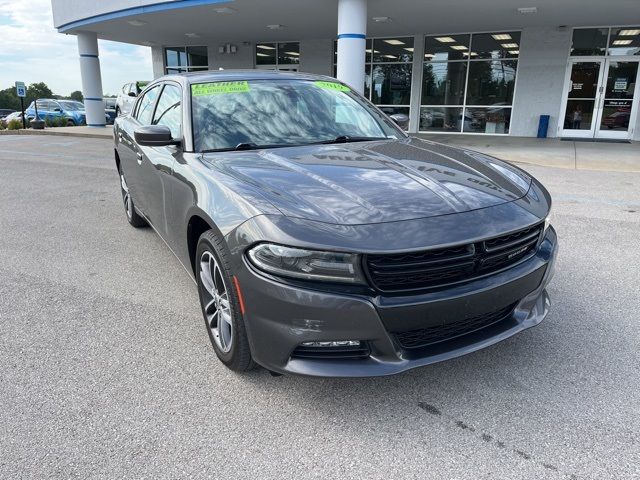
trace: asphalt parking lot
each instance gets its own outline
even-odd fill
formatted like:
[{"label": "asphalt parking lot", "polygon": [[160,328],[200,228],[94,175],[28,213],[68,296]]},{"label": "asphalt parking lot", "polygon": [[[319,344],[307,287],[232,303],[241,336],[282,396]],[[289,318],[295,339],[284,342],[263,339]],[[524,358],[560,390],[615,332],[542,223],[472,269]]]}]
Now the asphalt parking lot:
[{"label": "asphalt parking lot", "polygon": [[561,242],[558,270],[550,289],[553,310],[543,324],[484,351],[389,378],[346,380],[273,377],[260,368],[242,377],[225,369],[213,353],[201,319],[195,286],[162,241],[149,229],[136,231],[126,223],[109,140],[61,137],[0,136],[0,478],[271,478],[438,479],[640,478],[640,174],[525,166],[548,186],[555,198],[555,223]]}]

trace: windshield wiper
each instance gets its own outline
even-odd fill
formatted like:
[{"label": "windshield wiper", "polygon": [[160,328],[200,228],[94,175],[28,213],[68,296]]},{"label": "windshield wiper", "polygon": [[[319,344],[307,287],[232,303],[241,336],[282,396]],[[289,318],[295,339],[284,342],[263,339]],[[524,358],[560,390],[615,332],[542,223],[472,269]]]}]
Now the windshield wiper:
[{"label": "windshield wiper", "polygon": [[239,143],[234,147],[230,147],[214,149],[207,149],[202,151],[201,153],[208,153],[219,152],[232,151],[251,150],[260,148],[264,148],[259,146],[252,142],[247,142],[243,143]]},{"label": "windshield wiper", "polygon": [[333,139],[320,141],[313,143],[320,144],[332,144],[339,143],[360,142],[378,140],[384,140],[389,138],[387,137],[377,137],[359,136],[339,135]]}]

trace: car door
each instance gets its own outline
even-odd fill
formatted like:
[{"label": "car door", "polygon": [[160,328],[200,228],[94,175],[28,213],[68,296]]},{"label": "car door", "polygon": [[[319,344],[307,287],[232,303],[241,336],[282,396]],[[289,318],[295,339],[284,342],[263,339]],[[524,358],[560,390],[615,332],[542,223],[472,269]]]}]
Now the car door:
[{"label": "car door", "polygon": [[52,102],[45,100],[39,100],[36,102],[37,106],[38,118],[44,121],[48,118],[53,119]]},{"label": "car door", "polygon": [[[179,146],[170,145],[157,147],[140,147],[143,156],[140,168],[140,181],[142,198],[149,220],[164,237],[167,231],[167,213],[166,209],[170,202],[170,182],[175,159],[181,150]],[[173,139],[182,140],[182,90],[179,84],[171,82],[165,82],[153,113],[151,124],[167,126],[171,131]]]},{"label": "car door", "polygon": [[117,133],[120,144],[119,152],[121,165],[127,185],[137,210],[147,216],[147,209],[144,201],[144,197],[142,187],[141,169],[143,161],[143,154],[140,148],[135,141],[134,133],[136,128],[142,125],[148,125],[151,123],[156,102],[161,89],[160,84],[150,89],[141,97],[136,105],[132,116],[123,118]]}]

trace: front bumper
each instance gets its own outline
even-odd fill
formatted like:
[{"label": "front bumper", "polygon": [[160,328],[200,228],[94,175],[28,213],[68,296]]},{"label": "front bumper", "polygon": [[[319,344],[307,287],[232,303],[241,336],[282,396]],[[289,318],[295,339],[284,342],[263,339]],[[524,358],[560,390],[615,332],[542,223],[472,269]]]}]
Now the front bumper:
[{"label": "front bumper", "polygon": [[[557,235],[550,227],[537,250],[532,256],[507,270],[443,290],[406,296],[373,296],[331,293],[301,288],[268,279],[244,264],[237,273],[246,303],[245,321],[254,360],[265,368],[280,373],[338,377],[357,377],[389,375],[464,355],[494,344],[541,322],[548,313],[549,298],[545,288],[552,278],[557,251]],[[447,325],[460,320],[497,311],[507,307],[507,316],[489,326],[421,348],[404,348],[394,332],[420,328],[422,319],[425,324],[433,324],[435,318]],[[370,350],[369,357],[357,359],[306,359],[291,357],[294,350],[303,342],[357,340],[366,342]]]}]

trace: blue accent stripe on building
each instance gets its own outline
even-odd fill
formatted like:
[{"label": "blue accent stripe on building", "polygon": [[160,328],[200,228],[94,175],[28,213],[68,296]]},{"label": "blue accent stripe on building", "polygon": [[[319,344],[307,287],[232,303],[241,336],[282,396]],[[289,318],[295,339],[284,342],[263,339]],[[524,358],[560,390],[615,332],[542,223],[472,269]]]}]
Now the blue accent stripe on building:
[{"label": "blue accent stripe on building", "polygon": [[365,39],[366,39],[366,35],[364,34],[346,33],[344,34],[340,34],[336,37],[339,39],[346,38]]},{"label": "blue accent stripe on building", "polygon": [[97,23],[104,21],[148,13],[152,13],[190,7],[210,5],[222,3],[228,3],[234,0],[173,0],[166,2],[158,3],[135,7],[128,8],[94,16],[64,24],[57,27],[58,31],[62,33],[72,29]]},{"label": "blue accent stripe on building", "polygon": [[105,124],[87,124],[87,126],[92,127],[104,127],[107,125]]},{"label": "blue accent stripe on building", "polygon": [[84,100],[95,101],[103,101],[103,99],[102,98],[90,97],[84,97]]},{"label": "blue accent stripe on building", "polygon": [[92,54],[81,54],[78,56],[82,57],[93,58],[99,58],[98,55]]}]

